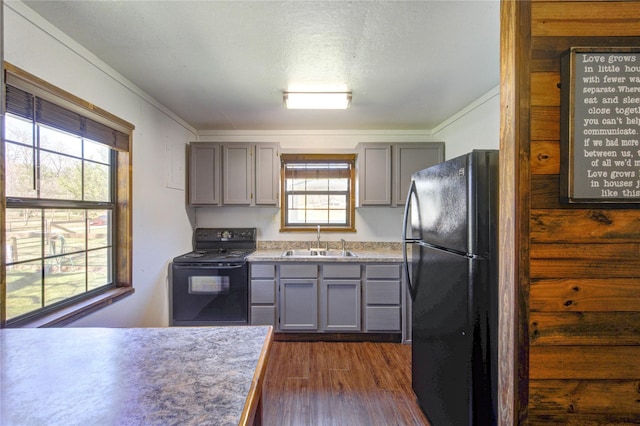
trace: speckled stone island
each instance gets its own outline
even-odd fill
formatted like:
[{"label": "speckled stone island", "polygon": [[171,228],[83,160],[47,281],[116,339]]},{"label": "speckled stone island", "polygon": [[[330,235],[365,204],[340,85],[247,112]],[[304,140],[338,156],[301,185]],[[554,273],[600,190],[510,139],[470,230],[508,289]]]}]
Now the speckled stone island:
[{"label": "speckled stone island", "polygon": [[205,327],[110,329],[103,328],[7,329],[0,331],[1,379],[0,425],[238,425],[256,387],[256,369],[265,369],[272,336],[271,327]]}]

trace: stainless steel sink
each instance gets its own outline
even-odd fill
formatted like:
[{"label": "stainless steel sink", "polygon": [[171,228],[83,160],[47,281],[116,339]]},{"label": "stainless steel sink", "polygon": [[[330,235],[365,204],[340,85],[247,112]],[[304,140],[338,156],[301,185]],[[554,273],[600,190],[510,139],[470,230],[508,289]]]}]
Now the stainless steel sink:
[{"label": "stainless steel sink", "polygon": [[337,250],[315,249],[302,249],[300,250],[287,250],[283,252],[282,257],[316,257],[320,258],[337,257],[357,257],[357,255],[351,251],[347,250]]}]

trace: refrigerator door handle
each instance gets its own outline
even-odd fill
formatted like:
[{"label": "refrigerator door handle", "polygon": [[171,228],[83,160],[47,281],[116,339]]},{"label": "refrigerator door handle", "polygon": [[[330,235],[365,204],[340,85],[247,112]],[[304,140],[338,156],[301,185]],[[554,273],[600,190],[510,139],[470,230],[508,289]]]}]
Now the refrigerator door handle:
[{"label": "refrigerator door handle", "polygon": [[[407,233],[408,217],[413,197],[412,197],[416,192],[415,181],[411,180],[410,188],[409,188],[407,197],[405,203],[405,209],[403,219],[403,233],[402,240],[404,241],[408,240]],[[410,240],[413,238],[409,238]]]},{"label": "refrigerator door handle", "polygon": [[408,217],[413,197],[416,192],[415,181],[412,179],[406,200],[403,221],[403,263],[406,281],[412,300],[415,300],[416,291],[413,285],[412,285],[407,255],[407,245],[416,241],[414,238],[407,238]]},{"label": "refrigerator door handle", "polygon": [[403,241],[403,262],[405,277],[407,285],[412,301],[415,301],[416,290],[412,283],[409,269],[409,265],[407,255],[407,245],[412,242]]}]

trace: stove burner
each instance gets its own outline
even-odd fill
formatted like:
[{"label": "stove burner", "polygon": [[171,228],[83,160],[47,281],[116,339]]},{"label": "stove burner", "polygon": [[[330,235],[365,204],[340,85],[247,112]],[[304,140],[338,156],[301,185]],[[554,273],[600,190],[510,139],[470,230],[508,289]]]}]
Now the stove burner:
[{"label": "stove burner", "polygon": [[201,262],[227,261],[244,261],[245,257],[254,250],[237,250],[215,249],[213,250],[197,250],[183,255],[173,260],[179,262],[189,260]]},{"label": "stove burner", "polygon": [[201,264],[225,262],[229,263],[244,262],[247,255],[256,249],[256,242],[255,238],[256,232],[255,228],[199,228],[194,231],[193,240],[193,251],[182,255],[174,259],[174,262],[183,263],[193,263]]},{"label": "stove burner", "polygon": [[195,251],[184,255],[184,257],[191,258],[198,258],[206,256],[207,252],[205,251]]}]

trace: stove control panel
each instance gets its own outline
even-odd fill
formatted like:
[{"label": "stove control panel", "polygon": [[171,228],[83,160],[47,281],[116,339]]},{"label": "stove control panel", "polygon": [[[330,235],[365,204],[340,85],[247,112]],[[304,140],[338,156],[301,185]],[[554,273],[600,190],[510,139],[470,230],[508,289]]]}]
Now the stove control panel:
[{"label": "stove control panel", "polygon": [[207,242],[230,241],[256,241],[256,228],[197,228],[194,234],[194,240],[197,242]]}]

